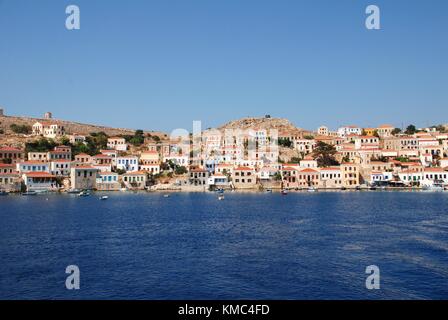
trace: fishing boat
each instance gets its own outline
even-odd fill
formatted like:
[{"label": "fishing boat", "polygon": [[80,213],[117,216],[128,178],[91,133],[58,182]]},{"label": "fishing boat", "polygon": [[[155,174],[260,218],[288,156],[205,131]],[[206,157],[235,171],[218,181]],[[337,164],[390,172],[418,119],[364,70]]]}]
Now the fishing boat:
[{"label": "fishing boat", "polygon": [[77,189],[71,189],[66,191],[68,192],[66,193],[73,194],[78,194],[83,190]]},{"label": "fishing boat", "polygon": [[23,192],[22,195],[25,196],[33,196],[37,195],[37,192],[35,191],[26,191],[28,192]]},{"label": "fishing boat", "polygon": [[316,192],[317,191],[314,187],[310,187],[306,190],[309,192]]},{"label": "fishing boat", "polygon": [[272,193],[272,189],[266,189],[266,193]]},{"label": "fishing boat", "polygon": [[222,194],[218,196],[218,200],[224,200],[224,195]]},{"label": "fishing boat", "polygon": [[287,195],[288,194],[288,190],[287,189],[283,189],[281,192],[282,195]]},{"label": "fishing boat", "polygon": [[104,195],[106,196],[102,196],[98,199],[103,200],[107,200],[108,198],[108,196]]},{"label": "fishing boat", "polygon": [[164,194],[163,198],[164,197],[165,198],[169,198],[171,196],[168,194]]},{"label": "fishing boat", "polygon": [[85,197],[90,196],[90,193],[87,191],[82,191],[77,195],[80,197]]}]

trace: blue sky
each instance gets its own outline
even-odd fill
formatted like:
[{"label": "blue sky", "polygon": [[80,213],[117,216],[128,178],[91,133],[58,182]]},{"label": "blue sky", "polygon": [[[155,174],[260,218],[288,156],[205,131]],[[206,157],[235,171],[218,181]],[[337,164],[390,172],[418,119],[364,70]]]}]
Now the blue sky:
[{"label": "blue sky", "polygon": [[[448,122],[448,0],[411,1],[315,0],[183,0],[131,1],[81,0],[0,0],[0,102],[7,114],[38,116],[50,110],[57,118],[122,127],[170,131],[175,128],[191,129],[193,120],[203,120],[203,128],[215,126],[239,117],[269,115],[289,118],[296,126],[313,129],[322,124],[335,128],[344,124],[371,126],[388,123],[398,126],[414,123],[419,126]],[[81,30],[69,31],[65,29],[65,7],[70,4],[79,5],[81,12]],[[365,28],[365,7],[374,3],[381,8],[381,30],[371,31]]]}]

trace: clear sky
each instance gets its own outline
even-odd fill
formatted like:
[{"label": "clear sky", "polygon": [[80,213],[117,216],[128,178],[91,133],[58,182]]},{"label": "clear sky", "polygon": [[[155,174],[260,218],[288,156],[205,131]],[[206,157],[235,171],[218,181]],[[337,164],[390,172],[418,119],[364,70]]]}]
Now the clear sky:
[{"label": "clear sky", "polygon": [[[193,120],[203,120],[203,128],[220,125],[229,120],[247,116],[261,116],[286,117],[299,127],[314,129],[323,123],[333,128],[346,123],[372,127],[386,122],[398,126],[411,123],[422,126],[448,122],[448,0],[395,0],[391,1],[337,0],[156,0],[70,0],[0,0],[0,103],[10,115],[40,116],[46,111],[52,111],[56,118],[128,128],[170,131],[175,128],[191,129]],[[65,29],[65,7],[70,4],[79,5],[81,12],[81,30],[69,31]],[[365,7],[374,3],[381,8],[381,30],[366,30],[365,25]]]}]

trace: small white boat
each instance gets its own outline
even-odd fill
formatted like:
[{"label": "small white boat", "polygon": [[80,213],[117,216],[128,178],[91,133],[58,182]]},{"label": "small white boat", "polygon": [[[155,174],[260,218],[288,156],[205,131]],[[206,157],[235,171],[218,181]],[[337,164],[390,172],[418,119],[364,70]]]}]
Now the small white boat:
[{"label": "small white boat", "polygon": [[103,200],[107,200],[108,198],[108,196],[102,196],[98,199]]},{"label": "small white boat", "polygon": [[266,189],[266,193],[272,193],[272,189]]},{"label": "small white boat", "polygon": [[309,192],[316,192],[316,189],[314,187],[310,187],[306,190]]},{"label": "small white boat", "polygon": [[85,197],[90,196],[90,193],[87,191],[83,191],[79,193],[78,196],[81,197]]},{"label": "small white boat", "polygon": [[169,198],[171,196],[169,194],[165,194],[164,197],[165,198]]},{"label": "small white boat", "polygon": [[281,191],[282,196],[283,195],[287,195],[288,194],[288,190],[284,189]]},{"label": "small white boat", "polygon": [[24,196],[33,196],[37,195],[37,192],[35,191],[28,191],[21,194]]},{"label": "small white boat", "polygon": [[66,192],[69,194],[78,194],[83,190],[77,189],[71,189]]},{"label": "small white boat", "polygon": [[218,200],[224,200],[224,195],[220,194],[222,195],[219,195]]}]

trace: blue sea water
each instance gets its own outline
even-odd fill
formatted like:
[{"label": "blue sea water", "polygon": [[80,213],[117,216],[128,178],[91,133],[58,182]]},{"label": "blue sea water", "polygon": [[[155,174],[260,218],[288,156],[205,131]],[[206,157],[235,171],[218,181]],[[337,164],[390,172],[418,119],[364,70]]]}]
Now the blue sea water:
[{"label": "blue sea water", "polygon": [[[288,195],[255,193],[226,193],[225,201],[218,201],[216,195],[209,193],[175,193],[165,199],[162,194],[132,193],[110,193],[108,201],[99,201],[98,195],[84,198],[68,195],[12,196],[0,197],[0,299],[448,299],[448,193],[397,192],[318,192],[314,193],[292,193]],[[81,270],[81,290],[65,289],[65,267],[74,264]],[[381,290],[367,290],[365,268],[376,264],[380,269]]]}]

